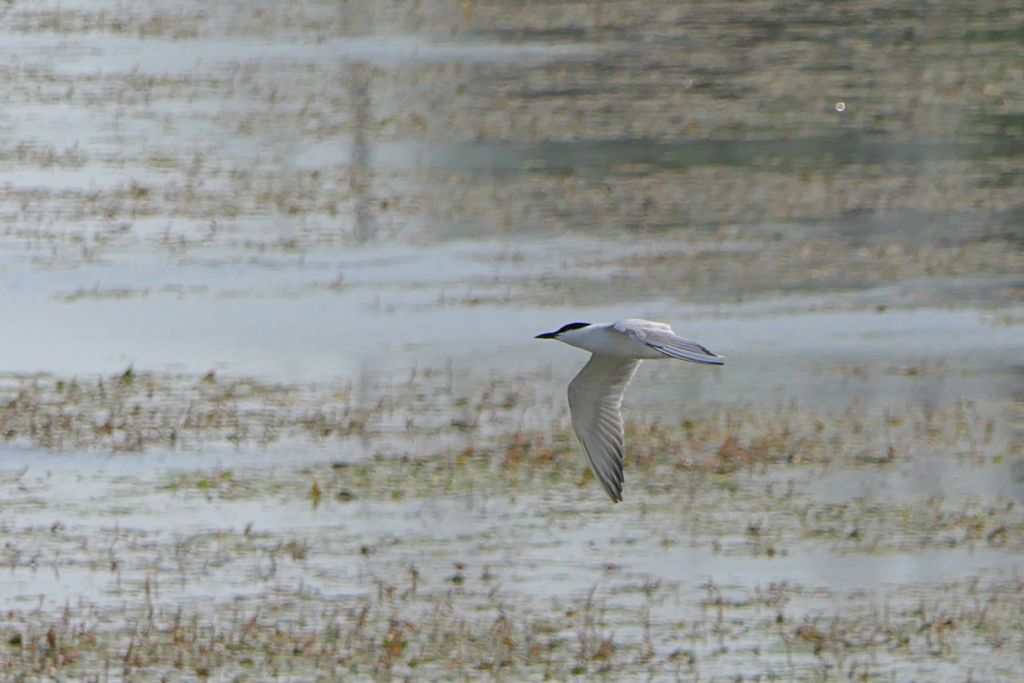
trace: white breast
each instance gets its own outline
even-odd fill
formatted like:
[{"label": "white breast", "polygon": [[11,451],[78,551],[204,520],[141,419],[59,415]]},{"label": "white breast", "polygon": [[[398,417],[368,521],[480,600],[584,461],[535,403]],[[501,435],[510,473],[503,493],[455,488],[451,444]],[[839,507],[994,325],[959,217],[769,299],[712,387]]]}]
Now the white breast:
[{"label": "white breast", "polygon": [[610,324],[593,325],[565,333],[559,338],[566,343],[599,355],[619,358],[640,359],[662,359],[664,355],[637,341],[628,335],[617,330]]}]

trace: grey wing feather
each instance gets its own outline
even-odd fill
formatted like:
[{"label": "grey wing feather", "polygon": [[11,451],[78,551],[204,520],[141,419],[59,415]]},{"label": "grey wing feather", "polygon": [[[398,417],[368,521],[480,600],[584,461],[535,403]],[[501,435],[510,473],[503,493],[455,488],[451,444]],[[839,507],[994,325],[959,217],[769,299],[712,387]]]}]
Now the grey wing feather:
[{"label": "grey wing feather", "polygon": [[706,364],[723,365],[724,359],[697,342],[679,336],[670,330],[647,328],[640,330],[627,330],[628,334],[649,347],[667,356],[687,361]]},{"label": "grey wing feather", "polygon": [[620,502],[622,498],[624,446],[624,432],[620,409],[624,391],[639,364],[640,360],[613,358],[595,354],[571,382],[568,391],[572,422],[595,475],[614,502]]}]

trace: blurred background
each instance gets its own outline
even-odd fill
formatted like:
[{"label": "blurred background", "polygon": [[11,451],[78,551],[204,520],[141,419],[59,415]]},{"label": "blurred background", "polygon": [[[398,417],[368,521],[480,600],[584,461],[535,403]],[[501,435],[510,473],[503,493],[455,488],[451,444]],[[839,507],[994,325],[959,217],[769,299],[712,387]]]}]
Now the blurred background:
[{"label": "blurred background", "polygon": [[[1015,3],[447,2],[225,2],[8,2],[0,8],[0,484],[0,527],[7,533],[0,652],[10,670],[86,675],[115,659],[124,679],[170,672],[174,678],[446,677],[856,680],[962,679],[1013,680],[1022,663],[1024,344],[1024,8]],[[728,358],[722,370],[670,363],[644,365],[625,400],[629,448],[625,503],[609,505],[572,441],[563,390],[586,357],[572,349],[531,339],[570,321],[611,321],[626,316],[662,320]]]}]

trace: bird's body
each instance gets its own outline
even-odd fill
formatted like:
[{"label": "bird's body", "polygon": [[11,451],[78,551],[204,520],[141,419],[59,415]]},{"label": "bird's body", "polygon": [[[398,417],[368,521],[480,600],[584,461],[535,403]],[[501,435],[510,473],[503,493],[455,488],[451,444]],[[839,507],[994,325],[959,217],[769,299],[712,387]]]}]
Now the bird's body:
[{"label": "bird's body", "polygon": [[538,335],[537,338],[554,339],[591,352],[591,359],[569,384],[568,395],[572,423],[595,474],[613,501],[618,503],[622,498],[624,433],[620,408],[625,389],[641,361],[671,358],[706,364],[723,365],[722,358],[696,342],[677,336],[669,325],[640,319],[624,319],[613,323],[594,324],[584,323],[569,323],[555,332]]}]

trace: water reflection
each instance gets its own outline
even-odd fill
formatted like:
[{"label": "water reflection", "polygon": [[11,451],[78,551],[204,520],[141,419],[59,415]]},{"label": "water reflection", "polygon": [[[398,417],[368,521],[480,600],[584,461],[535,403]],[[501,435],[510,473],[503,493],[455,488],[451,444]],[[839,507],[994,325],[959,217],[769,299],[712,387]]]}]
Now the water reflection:
[{"label": "water reflection", "polygon": [[768,167],[777,172],[836,170],[843,166],[918,164],[923,172],[927,164],[945,161],[1016,158],[1024,154],[1024,142],[995,136],[969,141],[954,138],[946,141],[892,139],[867,133],[845,132],[834,137],[804,137],[796,139],[720,139],[658,140],[642,139],[551,141],[535,144],[499,141],[450,144],[440,143],[427,147],[421,157],[425,166],[456,171],[498,174],[532,172],[600,176],[621,167],[639,166],[648,173],[702,166]]},{"label": "water reflection", "polygon": [[372,174],[370,151],[368,139],[368,129],[371,124],[371,68],[363,64],[354,64],[351,71],[349,87],[353,113],[353,136],[350,167],[350,186],[354,199],[354,233],[358,242],[362,243],[372,240],[376,235],[375,219],[371,205],[373,200],[371,188]]}]

